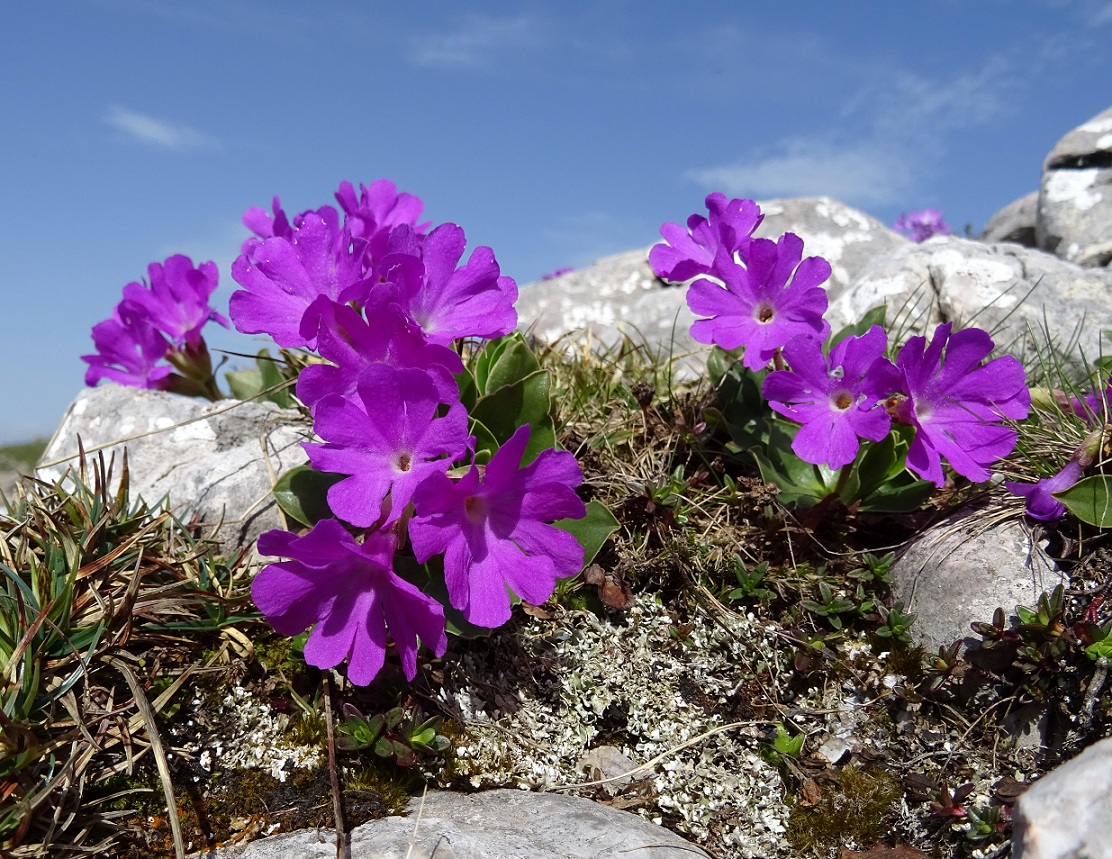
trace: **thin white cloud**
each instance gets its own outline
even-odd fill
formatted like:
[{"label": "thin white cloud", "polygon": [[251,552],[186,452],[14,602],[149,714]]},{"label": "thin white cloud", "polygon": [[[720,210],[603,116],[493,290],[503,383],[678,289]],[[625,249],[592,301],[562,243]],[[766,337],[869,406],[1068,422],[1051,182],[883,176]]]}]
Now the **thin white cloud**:
[{"label": "thin white cloud", "polygon": [[865,206],[890,204],[905,198],[913,183],[913,174],[903,154],[870,143],[840,148],[812,141],[798,140],[788,143],[778,152],[711,168],[687,171],[686,177],[709,190],[719,190],[732,196],[755,198],[829,196],[852,205]]},{"label": "thin white cloud", "polygon": [[859,86],[837,111],[837,131],[817,129],[809,136],[784,139],[771,151],[755,152],[722,164],[688,170],[684,176],[709,190],[720,190],[736,196],[765,197],[830,196],[854,206],[867,207],[896,204],[921,194],[944,157],[948,135],[953,131],[992,122],[1010,110],[1008,95],[1015,83],[1012,63],[1000,56],[989,57],[979,69],[932,79],[901,69]]},{"label": "thin white cloud", "polygon": [[468,15],[452,30],[414,36],[410,41],[409,61],[417,65],[426,67],[475,68],[488,65],[495,55],[508,49],[519,50],[535,45],[538,41],[540,29],[538,20],[527,15],[520,15],[510,18],[502,18],[486,15]]},{"label": "thin white cloud", "polygon": [[104,122],[134,142],[153,147],[178,151],[202,149],[221,148],[220,142],[214,138],[187,125],[171,122],[113,104],[107,110],[102,118]]},{"label": "thin white cloud", "polygon": [[1112,24],[1112,3],[1104,3],[1096,7],[1093,11],[1089,22],[1094,26],[1102,26],[1108,24]]}]

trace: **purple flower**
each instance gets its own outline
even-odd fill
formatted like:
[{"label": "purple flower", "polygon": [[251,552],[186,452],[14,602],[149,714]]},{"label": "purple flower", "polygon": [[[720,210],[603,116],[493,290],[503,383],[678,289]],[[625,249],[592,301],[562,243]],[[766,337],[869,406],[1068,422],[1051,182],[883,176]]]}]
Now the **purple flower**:
[{"label": "purple flower", "polygon": [[354,238],[361,238],[367,240],[365,268],[369,270],[387,251],[389,235],[395,226],[406,225],[414,229],[416,234],[425,234],[428,230],[430,223],[416,224],[425,204],[416,196],[405,192],[399,193],[394,183],[383,178],[371,183],[369,188],[360,184],[360,194],[357,199],[353,186],[347,180],[341,183],[335,197],[346,216],[345,224]]},{"label": "purple flower", "polygon": [[447,641],[442,607],[392,571],[394,537],[384,532],[370,532],[360,546],[337,520],[322,520],[302,538],[285,531],[271,531],[259,536],[258,549],[261,555],[286,557],[292,559],[268,565],[252,580],[252,599],[278,633],[294,637],[315,624],[303,651],[307,663],[326,670],[348,659],[348,678],[356,685],[369,685],[384,664],[388,629],[400,655],[405,676],[411,681],[415,678],[418,638],[440,656],[446,651]]},{"label": "purple flower", "polygon": [[1004,482],[1007,490],[1026,499],[1026,513],[1033,518],[1042,521],[1053,521],[1061,518],[1066,512],[1066,506],[1053,497],[1053,493],[1066,490],[1079,481],[1083,473],[1082,467],[1079,463],[1071,461],[1060,471],[1052,477],[1042,479],[1032,484],[1027,484],[1011,481]]},{"label": "purple flower", "polygon": [[458,266],[467,244],[464,231],[456,224],[441,224],[425,237],[421,248],[417,251],[414,231],[404,225],[394,229],[390,238],[390,251],[380,266],[380,279],[397,284],[401,291],[402,306],[425,334],[430,343],[446,345],[465,337],[495,338],[510,333],[517,325],[517,314],[514,306],[518,292],[513,278],[501,276],[499,266],[490,247],[475,248],[466,264]]},{"label": "purple flower", "polygon": [[368,366],[378,363],[425,370],[433,381],[442,403],[458,400],[458,386],[452,374],[462,372],[463,364],[459,355],[450,348],[427,343],[420,329],[407,319],[395,299],[396,291],[389,283],[374,287],[364,309],[366,319],[350,306],[336,303],[325,297],[318,298],[306,311],[306,319],[314,317],[313,325],[317,330],[317,352],[335,365],[313,364],[301,371],[297,384],[297,396],[311,408],[328,394],[339,394],[349,398],[355,394],[359,378]]},{"label": "purple flower", "polygon": [[688,219],[686,229],[675,223],[664,223],[660,231],[666,242],[655,245],[650,251],[649,262],[654,272],[665,281],[682,282],[701,274],[713,274],[722,279],[722,270],[735,260],[735,253],[745,260],[753,232],[764,219],[759,206],[751,199],[727,199],[723,193],[711,193],[705,200],[708,211],[708,218],[693,213]]},{"label": "purple flower", "polygon": [[310,210],[296,215],[291,223],[280,205],[279,197],[275,196],[272,201],[272,214],[268,214],[261,206],[250,207],[242,217],[243,224],[254,233],[255,237],[248,238],[241,246],[241,253],[253,261],[258,250],[266,239],[277,238],[292,240],[296,232],[301,226],[306,215],[314,214],[321,218],[332,230],[339,232],[339,215],[332,206],[324,206],[314,211]]},{"label": "purple flower", "polygon": [[778,350],[796,337],[824,340],[830,328],[823,318],[827,305],[827,294],[821,284],[829,278],[831,269],[827,261],[819,257],[802,258],[803,242],[796,234],[785,233],[777,243],[767,239],[755,239],[750,243],[745,267],[734,263],[723,271],[724,286],[707,279],[696,280],[687,291],[687,303],[694,313],[712,318],[697,320],[691,327],[692,337],[699,342],[716,344],[727,351],[745,346],[743,365],[752,371],[764,368]]},{"label": "purple flower", "polygon": [[507,587],[528,603],[541,604],[551,595],[557,578],[574,575],[583,567],[583,547],[568,533],[548,524],[560,518],[583,518],[586,508],[573,489],[582,482],[582,473],[572,453],[547,449],[525,468],[519,467],[529,436],[529,426],[522,426],[492,457],[481,480],[476,466],[455,483],[442,473],[429,478],[414,494],[415,517],[410,521],[410,538],[418,560],[424,562],[437,553],[444,553],[444,571],[450,601],[472,623],[491,628],[499,626],[510,617],[511,605]]},{"label": "purple flower", "polygon": [[210,319],[227,328],[229,324],[227,319],[209,306],[208,300],[218,285],[218,272],[214,262],[206,262],[195,268],[191,260],[182,254],[169,257],[163,264],[152,263],[148,266],[149,288],[138,282],[128,283],[123,290],[124,299],[143,309],[153,325],[169,338],[172,345],[177,348],[198,346],[201,340],[200,330]]},{"label": "purple flower", "polygon": [[267,333],[280,345],[286,348],[315,347],[316,331],[302,332],[302,320],[309,305],[321,295],[342,303],[362,297],[366,290],[361,279],[360,250],[353,250],[348,232],[338,230],[318,214],[308,213],[291,239],[277,237],[268,239],[256,250],[254,256],[240,255],[232,265],[233,278],[244,288],[233,293],[230,300],[230,314],[237,329],[244,333]]},{"label": "purple flower", "polygon": [[978,483],[990,478],[986,466],[1011,453],[1017,438],[1016,431],[999,423],[1003,418],[1022,419],[1029,413],[1030,397],[1021,363],[1013,356],[1001,356],[979,367],[994,345],[985,331],[971,327],[951,334],[952,323],[939,324],[929,345],[923,336],[912,337],[900,351],[897,361],[907,399],[897,404],[898,419],[918,429],[907,453],[907,468],[940,486],[944,483],[940,457],[944,456],[956,472]]},{"label": "purple flower", "polygon": [[923,210],[901,214],[893,226],[893,230],[907,235],[909,239],[915,242],[921,242],[936,235],[950,235],[952,231],[945,221],[941,212],[937,210],[928,208]]},{"label": "purple flower", "polygon": [[103,378],[128,386],[149,389],[165,389],[170,385],[172,368],[168,365],[158,366],[158,362],[168,352],[169,344],[156,328],[143,308],[125,299],[118,304],[111,318],[93,326],[92,337],[97,354],[83,355],[81,359],[89,365],[85,378],[87,386],[94,386]]},{"label": "purple flower", "polygon": [[860,447],[858,437],[881,442],[890,431],[891,417],[876,404],[899,386],[900,378],[897,369],[883,357],[888,338],[880,326],[875,325],[859,337],[846,337],[834,346],[827,362],[819,340],[807,338],[794,339],[783,348],[783,355],[792,370],[770,372],[761,391],[773,410],[801,425],[792,443],[792,448],[803,461],[839,469],[855,460]]},{"label": "purple flower", "polygon": [[442,401],[427,373],[416,369],[396,369],[384,364],[373,364],[365,370],[357,386],[358,403],[338,395],[328,395],[317,403],[314,415],[316,432],[327,444],[302,443],[314,469],[351,476],[333,485],[326,495],[333,514],[359,527],[369,527],[382,519],[384,498],[390,495],[390,508],[383,526],[389,525],[402,515],[416,487],[429,475],[445,473],[453,460],[465,454],[467,441],[467,416],[462,406],[455,404],[443,417],[436,416]]}]

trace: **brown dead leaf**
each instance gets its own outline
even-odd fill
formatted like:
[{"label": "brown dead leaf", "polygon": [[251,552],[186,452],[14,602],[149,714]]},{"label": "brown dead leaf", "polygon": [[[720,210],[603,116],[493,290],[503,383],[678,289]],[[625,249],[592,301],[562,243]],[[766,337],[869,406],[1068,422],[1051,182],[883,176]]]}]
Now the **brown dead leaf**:
[{"label": "brown dead leaf", "polygon": [[806,807],[812,807],[817,805],[822,800],[822,791],[814,779],[807,777],[803,782],[801,794],[800,804]]}]

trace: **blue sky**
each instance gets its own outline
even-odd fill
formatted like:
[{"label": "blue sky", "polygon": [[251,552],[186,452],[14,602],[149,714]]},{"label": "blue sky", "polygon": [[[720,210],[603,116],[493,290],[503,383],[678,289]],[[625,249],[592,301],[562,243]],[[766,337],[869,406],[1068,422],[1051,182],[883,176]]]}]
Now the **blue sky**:
[{"label": "blue sky", "polygon": [[[6,360],[0,373],[0,444],[50,433],[81,385],[91,326],[109,315],[124,283],[145,276],[147,263],[180,252],[221,266],[220,309],[234,286],[228,269],[244,236],[241,212],[279,195],[290,213],[331,202],[338,183],[388,178],[425,200],[428,220],[462,224],[472,245],[490,245],[506,273],[525,284],[550,271],[652,243],[662,222],[685,219],[711,190],[758,198],[828,194],[890,222],[904,210],[939,207],[958,230],[968,221],[978,230],[997,209],[1037,187],[1043,157],[1064,133],[1112,104],[1112,1],[1090,2],[771,3],[604,0],[593,3],[307,3],[282,0],[75,0],[7,5],[0,40],[0,187],[5,208],[0,274]],[[239,335],[215,335],[210,345],[251,351],[258,345]]]}]

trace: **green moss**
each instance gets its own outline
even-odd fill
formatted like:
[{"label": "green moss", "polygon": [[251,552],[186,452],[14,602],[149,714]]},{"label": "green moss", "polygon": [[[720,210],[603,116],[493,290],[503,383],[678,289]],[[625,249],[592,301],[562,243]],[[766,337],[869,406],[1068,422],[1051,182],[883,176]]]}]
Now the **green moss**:
[{"label": "green moss", "polygon": [[822,857],[833,856],[841,846],[853,846],[859,849],[880,841],[890,833],[896,805],[903,793],[899,780],[889,772],[875,768],[863,769],[848,767],[837,774],[835,784],[823,781],[820,786],[822,797],[816,805],[804,806],[797,800],[792,808],[786,839],[797,853]]}]

